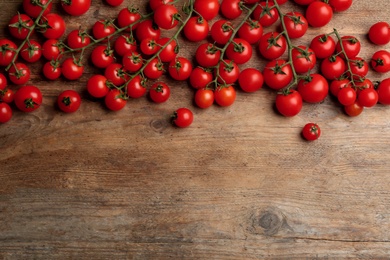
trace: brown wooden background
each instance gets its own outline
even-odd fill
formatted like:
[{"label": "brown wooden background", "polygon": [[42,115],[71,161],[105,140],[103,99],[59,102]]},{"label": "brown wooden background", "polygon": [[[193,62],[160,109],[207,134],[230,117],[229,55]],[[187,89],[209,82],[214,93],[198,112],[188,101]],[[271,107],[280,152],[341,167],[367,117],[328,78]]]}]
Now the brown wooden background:
[{"label": "brown wooden background", "polygon": [[[302,112],[294,118],[284,118],[275,112],[273,106],[275,94],[265,88],[253,94],[239,93],[234,105],[227,108],[214,106],[206,110],[196,109],[192,103],[193,92],[186,83],[172,82],[172,98],[165,104],[153,104],[146,97],[129,101],[125,109],[116,113],[106,110],[101,102],[89,98],[85,90],[85,82],[95,70],[89,65],[83,78],[75,82],[57,81],[53,83],[42,80],[39,63],[31,67],[34,73],[31,83],[40,87],[44,95],[44,103],[38,111],[28,114],[15,111],[13,119],[0,127],[0,259],[243,259],[286,258],[291,259],[390,258],[390,172],[389,125],[390,107],[379,106],[366,110],[358,117],[350,119],[330,96],[323,104],[305,105]],[[378,49],[366,40],[366,31],[376,21],[388,21],[388,0],[356,1],[348,12],[336,14],[331,23],[324,28],[311,30],[299,43],[307,43],[316,35],[337,28],[342,35],[353,34],[361,40],[363,48],[360,56],[367,59]],[[89,28],[97,19],[114,17],[128,2],[117,8],[111,8],[96,0],[86,16],[74,18],[65,16],[68,26],[67,32],[77,27]],[[66,88],[80,91],[84,99],[79,112],[71,115],[60,113],[54,105],[57,95]],[[185,130],[170,126],[168,119],[172,111],[181,106],[191,107],[196,115],[193,125]],[[0,37],[8,35],[4,25],[19,8],[21,1],[1,0]],[[321,138],[309,144],[301,139],[300,132],[304,124],[311,121],[318,122],[323,132]],[[196,44],[183,43],[182,54],[190,58]],[[262,67],[264,63],[257,54],[247,66]],[[390,76],[370,73],[370,79],[375,80]],[[303,10],[292,4],[287,4],[284,10]],[[133,1],[143,9],[146,2]]]}]

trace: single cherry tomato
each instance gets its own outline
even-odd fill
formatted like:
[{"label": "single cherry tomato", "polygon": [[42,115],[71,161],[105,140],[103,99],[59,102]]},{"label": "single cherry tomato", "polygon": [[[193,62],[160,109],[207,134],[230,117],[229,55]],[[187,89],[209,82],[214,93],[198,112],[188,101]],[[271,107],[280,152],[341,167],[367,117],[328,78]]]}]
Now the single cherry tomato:
[{"label": "single cherry tomato", "polygon": [[309,47],[313,50],[315,54],[318,59],[322,59],[330,57],[335,51],[336,47],[336,43],[334,39],[330,36],[322,34],[323,35],[319,35],[312,39],[312,40]]},{"label": "single cherry tomato", "polygon": [[12,117],[12,110],[10,106],[6,103],[2,102],[0,102],[0,123],[5,123],[9,121]]},{"label": "single cherry tomato", "polygon": [[139,46],[140,48],[141,53],[142,53],[147,56],[150,56],[156,53],[160,48],[158,45],[156,40],[152,38],[146,38],[141,41]]},{"label": "single cherry tomato", "polygon": [[[343,48],[346,56],[350,59],[352,59],[356,57],[359,53],[361,49],[361,44],[359,40],[354,36],[342,36],[341,38],[341,43],[340,42],[337,42],[336,47],[336,52],[340,53],[342,51],[341,44],[342,42]],[[343,53],[342,53],[339,55],[343,58],[345,58],[344,53]]]},{"label": "single cherry tomato", "polygon": [[66,29],[66,25],[64,19],[59,15],[55,13],[49,13],[42,17],[41,21],[41,25],[42,25],[46,27],[42,32],[42,34],[45,38],[50,39],[57,39],[61,38],[64,34]]},{"label": "single cherry tomato", "polygon": [[257,21],[253,20],[249,18],[239,29],[237,33],[238,33],[238,37],[245,40],[251,44],[254,44],[258,42],[263,34],[263,28],[261,24]]},{"label": "single cherry tomato", "polygon": [[25,112],[31,112],[39,108],[42,102],[42,95],[41,91],[37,87],[30,85],[25,85],[27,86],[23,86],[16,91],[14,98],[14,102],[17,108],[22,111]]},{"label": "single cherry tomato", "polygon": [[193,88],[197,89],[201,89],[205,88],[212,82],[213,78],[213,74],[209,71],[201,67],[197,67],[193,69],[190,76],[190,84]]},{"label": "single cherry tomato", "polygon": [[327,80],[320,74],[315,73],[308,76],[307,76],[299,81],[298,84],[297,89],[299,93],[300,93],[303,100],[310,103],[317,103],[321,102],[327,97],[329,90],[329,85]]},{"label": "single cherry tomato", "polygon": [[116,30],[111,20],[97,20],[92,27],[92,33],[95,39],[102,39],[108,37],[113,34]]},{"label": "single cherry tomato", "polygon": [[57,104],[60,110],[66,113],[72,113],[76,112],[79,108],[81,104],[81,98],[79,94],[76,91],[72,90],[65,90],[58,96],[57,100]]},{"label": "single cherry tomato", "polygon": [[136,51],[128,51],[122,58],[122,63],[125,70],[131,73],[133,73],[139,71],[143,64],[143,60],[141,55]]},{"label": "single cherry tomato", "polygon": [[328,58],[323,60],[320,65],[320,69],[323,76],[327,79],[331,80],[339,78],[342,76],[346,69],[346,64],[344,60],[339,56],[332,56]]},{"label": "single cherry tomato", "polygon": [[0,66],[7,66],[11,63],[14,58],[15,57],[17,48],[18,48],[15,43],[7,39],[3,38],[4,39],[0,39]]},{"label": "single cherry tomato", "polygon": [[32,18],[25,14],[18,13],[18,14],[13,16],[10,20],[8,24],[9,31],[11,35],[17,39],[23,40],[26,39],[26,38],[30,31],[32,26],[34,25],[34,22]]},{"label": "single cherry tomato", "polygon": [[390,42],[390,25],[386,22],[382,21],[376,23],[371,26],[368,33],[368,37],[372,43],[376,44],[377,45],[384,45]]},{"label": "single cherry tomato", "polygon": [[292,39],[294,39],[302,37],[306,32],[308,28],[308,23],[304,15],[298,12],[289,12],[287,13],[286,13],[283,19],[284,19],[284,23],[286,28],[287,35]]},{"label": "single cherry tomato", "polygon": [[144,71],[144,74],[147,78],[152,79],[156,79],[160,78],[163,74],[164,73],[164,69],[163,64],[157,59],[159,58],[155,58],[146,64]]},{"label": "single cherry tomato", "polygon": [[363,79],[367,76],[369,68],[368,64],[363,58],[359,57],[356,57],[349,61],[350,72],[348,71],[347,75],[355,80],[359,80]]},{"label": "single cherry tomato", "polygon": [[352,0],[329,0],[329,4],[332,8],[334,12],[342,12],[348,10],[352,5]]},{"label": "single cherry tomato", "polygon": [[135,30],[136,29],[138,25],[138,21],[141,19],[141,15],[138,9],[131,6],[124,8],[119,12],[117,19],[118,24],[120,28],[128,27],[127,31]]},{"label": "single cherry tomato", "polygon": [[235,38],[228,46],[225,53],[227,58],[228,59],[233,60],[237,64],[243,64],[249,61],[252,56],[252,47],[249,42],[243,39],[237,38]]},{"label": "single cherry tomato", "polygon": [[111,6],[114,7],[120,6],[124,1],[125,0],[105,0],[106,3]]},{"label": "single cherry tomato", "polygon": [[0,101],[10,104],[11,103],[14,101],[14,94],[15,94],[13,90],[9,88],[4,88],[6,89],[0,90]]},{"label": "single cherry tomato", "polygon": [[349,87],[345,87],[345,88],[340,89],[337,96],[338,100],[342,105],[347,106],[352,105],[356,100],[357,95],[355,90],[353,88]]},{"label": "single cherry tomato", "polygon": [[55,60],[51,60],[53,61],[47,61],[44,65],[42,69],[43,74],[46,78],[50,80],[54,80],[58,79],[61,75],[61,68],[59,62]]},{"label": "single cherry tomato", "polygon": [[315,1],[311,3],[307,6],[306,13],[306,18],[310,26],[315,27],[322,27],[328,24],[332,18],[333,16],[333,11],[331,6],[327,3],[320,1]]},{"label": "single cherry tomato", "polygon": [[188,79],[190,77],[192,70],[192,65],[190,61],[186,58],[182,57],[177,57],[169,63],[168,72],[171,77],[176,80],[181,81]]},{"label": "single cherry tomato", "polygon": [[146,19],[139,23],[136,30],[136,37],[139,42],[146,38],[152,38],[156,39],[160,38],[161,32],[161,30],[160,29],[152,19]]},{"label": "single cherry tomato", "polygon": [[384,105],[390,105],[390,78],[384,78],[379,84],[376,90],[377,90],[378,94],[378,102]]},{"label": "single cherry tomato", "polygon": [[174,124],[178,127],[183,128],[187,127],[191,125],[193,121],[193,114],[191,110],[187,108],[179,108],[173,113],[172,118],[172,123]]},{"label": "single cherry tomato", "polygon": [[52,60],[56,60],[60,58],[61,58],[64,48],[60,41],[56,39],[49,39],[45,41],[42,46],[42,54],[44,57],[46,59],[50,61]]},{"label": "single cherry tomato", "polygon": [[366,107],[371,107],[375,106],[378,102],[378,94],[376,90],[372,88],[367,88],[362,90],[361,90],[359,94],[358,93],[357,101],[361,106]]},{"label": "single cherry tomato", "polygon": [[240,5],[241,4],[241,0],[222,0],[220,7],[220,10],[223,16],[228,19],[231,20],[238,18],[242,13],[242,9]]},{"label": "single cherry tomato", "polygon": [[2,73],[0,73],[0,90],[4,90],[8,85],[7,79],[5,75]]},{"label": "single cherry tomato", "polygon": [[194,7],[193,5],[194,10],[206,20],[208,21],[214,19],[218,14],[220,7],[219,1],[217,0],[195,0],[194,3]]},{"label": "single cherry tomato", "polygon": [[149,3],[150,8],[154,11],[159,7],[162,5],[168,4],[174,1],[175,0],[150,0]]},{"label": "single cherry tomato", "polygon": [[70,48],[75,49],[80,49],[90,44],[91,40],[90,36],[84,31],[79,29],[75,29],[68,34],[67,39],[67,43]]},{"label": "single cherry tomato", "polygon": [[127,102],[127,98],[125,94],[119,90],[115,88],[109,91],[105,97],[105,104],[108,109],[112,111],[118,111],[122,109],[126,106]]},{"label": "single cherry tomato", "polygon": [[65,12],[73,16],[79,16],[85,14],[89,9],[91,5],[91,0],[61,0],[61,5]]},{"label": "single cherry tomato", "polygon": [[231,106],[234,102],[236,99],[236,91],[234,87],[230,85],[225,85],[227,86],[220,86],[214,91],[214,95],[215,101],[218,105],[224,107]]},{"label": "single cherry tomato", "polygon": [[262,73],[258,70],[254,68],[246,68],[240,72],[238,79],[238,83],[241,89],[245,92],[254,92],[262,88],[264,81],[264,79]]},{"label": "single cherry tomato", "polygon": [[275,103],[276,107],[280,114],[287,117],[291,117],[296,115],[301,111],[303,104],[302,98],[299,92],[293,89],[290,89],[277,94],[276,96]]},{"label": "single cherry tomato", "polygon": [[122,34],[115,40],[114,45],[114,49],[116,53],[120,56],[124,56],[127,52],[137,50],[137,44],[133,36],[125,33],[126,34]]},{"label": "single cherry tomato", "polygon": [[320,127],[315,123],[308,123],[303,127],[302,132],[302,136],[308,141],[312,141],[316,140],[320,137],[321,133]]},{"label": "single cherry tomato", "polygon": [[215,92],[210,89],[198,89],[195,94],[194,101],[195,99],[195,104],[200,108],[207,108],[213,105],[213,104],[215,100],[214,93]]},{"label": "single cherry tomato", "polygon": [[161,38],[157,39],[157,43],[159,47],[163,47],[163,48],[158,55],[161,61],[162,62],[166,62],[168,63],[172,61],[177,55],[178,51],[178,47],[177,43],[175,39],[171,39],[166,37]]},{"label": "single cherry tomato", "polygon": [[42,54],[42,48],[39,42],[36,41],[32,39],[31,39],[25,43],[21,48],[20,52],[20,56],[27,62],[32,63],[36,62],[41,58]]},{"label": "single cherry tomato", "polygon": [[[23,5],[23,10],[24,10],[26,14],[32,18],[36,18],[41,14],[42,10],[43,12],[42,14],[42,15],[46,15],[46,14],[51,12],[52,6],[52,2],[48,3],[50,1],[46,0],[37,0],[39,1],[33,0],[23,0],[22,7]],[[45,9],[44,12],[42,7],[43,7],[44,5],[45,7]]]},{"label": "single cherry tomato", "polygon": [[371,66],[376,72],[385,73],[390,71],[390,52],[389,52],[386,50],[379,50],[372,55],[371,62],[370,61]]},{"label": "single cherry tomato", "polygon": [[231,22],[223,19],[222,19],[213,23],[210,30],[210,34],[212,38],[215,43],[220,45],[224,45],[228,42],[230,38],[233,33],[233,26]]},{"label": "single cherry tomato", "polygon": [[314,68],[316,64],[317,59],[316,58],[314,51],[307,47],[301,45],[292,49],[291,56],[296,73],[300,74],[304,74],[308,72]]},{"label": "single cherry tomato", "polygon": [[363,111],[364,107],[362,106],[357,102],[357,101],[350,105],[344,106],[344,110],[347,115],[353,117],[360,115]]},{"label": "single cherry tomato", "polygon": [[102,75],[98,74],[96,74],[89,78],[87,82],[87,90],[89,94],[93,97],[98,98],[102,98],[106,96],[110,90],[107,85],[107,81],[108,81],[106,77]]},{"label": "single cherry tomato", "polygon": [[287,86],[291,81],[293,79],[293,75],[291,66],[284,60],[274,60],[267,63],[263,71],[263,75],[265,84],[272,89],[277,90],[279,90]]},{"label": "single cherry tomato", "polygon": [[287,42],[283,34],[275,32],[268,32],[261,37],[258,45],[260,53],[263,57],[269,60],[274,60],[282,56],[285,52],[287,48]]},{"label": "single cherry tomato", "polygon": [[114,51],[107,46],[105,45],[98,45],[100,46],[96,46],[92,51],[91,56],[91,61],[94,66],[98,68],[105,68],[109,65],[114,62]]},{"label": "single cherry tomato", "polygon": [[64,60],[61,67],[62,73],[62,74],[66,79],[71,80],[75,80],[79,79],[82,75],[84,71],[84,67],[80,60],[78,60],[74,58],[68,58]]},{"label": "single cherry tomato", "polygon": [[240,70],[236,63],[234,61],[228,60],[223,60],[215,70],[214,74],[218,77],[217,78],[218,83],[226,85],[230,85],[236,82],[237,81],[239,76]]},{"label": "single cherry tomato", "polygon": [[165,4],[160,6],[154,11],[154,21],[160,28],[168,30],[173,28],[177,26],[178,22],[179,21],[177,17],[179,13],[177,9],[174,5],[169,4]]},{"label": "single cherry tomato", "polygon": [[351,87],[351,81],[348,79],[334,79],[336,80],[332,80],[330,85],[329,88],[330,92],[333,96],[337,97],[339,90],[346,87]]},{"label": "single cherry tomato", "polygon": [[149,95],[152,101],[156,103],[161,103],[165,102],[169,99],[170,95],[170,89],[168,85],[166,83],[162,82],[155,82],[151,87],[149,91]]},{"label": "single cherry tomato", "polygon": [[210,43],[204,43],[200,45],[199,45],[197,49],[195,54],[195,58],[198,64],[203,67],[207,68],[208,67],[213,67],[217,65],[220,59],[221,54],[220,50],[216,48],[217,47]]},{"label": "single cherry tomato", "polygon": [[11,82],[17,85],[23,85],[28,82],[28,81],[30,78],[31,72],[29,68],[26,64],[22,63],[16,63],[12,66],[11,66],[8,72],[9,78]]},{"label": "single cherry tomato", "polygon": [[260,24],[264,27],[268,27],[274,24],[279,18],[279,14],[277,10],[274,5],[274,2],[270,1],[262,1],[257,6],[252,14],[252,18],[255,20],[259,21]]},{"label": "single cherry tomato", "polygon": [[198,16],[193,16],[195,17],[191,17],[185,25],[183,29],[184,34],[186,38],[190,41],[194,42],[198,42],[204,40],[208,36],[209,30],[209,26],[207,21],[203,18]]},{"label": "single cherry tomato", "polygon": [[145,88],[146,82],[147,80],[141,76],[139,75],[137,75],[129,81],[128,82],[126,86],[126,90],[127,96],[131,97],[132,98],[139,98],[145,95],[146,91],[146,86]]},{"label": "single cherry tomato", "polygon": [[104,75],[111,83],[118,87],[122,85],[127,81],[128,77],[124,68],[122,64],[118,63],[111,63],[105,68]]}]

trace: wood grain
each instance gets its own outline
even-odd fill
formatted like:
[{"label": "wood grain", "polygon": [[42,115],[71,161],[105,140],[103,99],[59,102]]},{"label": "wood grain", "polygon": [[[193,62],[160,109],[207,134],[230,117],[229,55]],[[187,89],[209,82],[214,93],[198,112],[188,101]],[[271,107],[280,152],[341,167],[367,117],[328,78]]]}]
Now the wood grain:
[{"label": "wood grain", "polygon": [[[294,118],[284,118],[276,113],[273,106],[275,94],[265,87],[254,94],[239,93],[234,105],[227,108],[214,106],[206,110],[197,109],[192,103],[193,91],[185,84],[166,79],[172,86],[172,96],[169,102],[157,105],[144,98],[133,100],[120,112],[108,112],[100,101],[90,99],[85,90],[86,80],[97,70],[87,65],[85,75],[77,82],[57,81],[53,83],[42,80],[39,63],[31,67],[34,74],[30,82],[40,87],[44,95],[44,103],[38,111],[26,115],[15,110],[13,119],[0,127],[0,258],[5,259],[267,259],[388,259],[390,255],[390,189],[389,168],[390,108],[380,105],[366,110],[357,118],[349,118],[331,96],[323,104],[305,105],[302,112]],[[351,9],[344,13],[336,14],[331,23],[324,28],[311,30],[299,43],[308,43],[313,36],[336,28],[344,35],[353,34],[361,40],[363,47],[360,56],[367,59],[380,48],[369,43],[365,36],[372,22],[387,20],[388,0],[355,1]],[[96,19],[112,17],[129,2],[113,9],[98,1],[93,1],[93,5],[86,15],[76,18],[64,16],[68,24],[67,32],[80,26],[89,29]],[[69,115],[59,112],[54,104],[58,93],[67,88],[78,90],[82,94],[83,104],[76,114]],[[185,130],[172,127],[168,119],[173,110],[182,106],[191,107],[196,115],[193,125]],[[316,121],[324,131],[319,141],[308,143],[300,138],[301,126],[310,121]],[[20,1],[1,1],[1,29],[20,7]],[[183,41],[182,53],[190,58],[196,45]],[[264,67],[264,62],[257,54],[247,66]],[[388,76],[369,72],[370,79],[377,80]],[[298,6],[288,3],[284,10],[303,10]],[[6,29],[0,32],[1,37],[8,36]],[[141,10],[147,1],[140,1]],[[53,10],[62,12],[56,4]]]}]

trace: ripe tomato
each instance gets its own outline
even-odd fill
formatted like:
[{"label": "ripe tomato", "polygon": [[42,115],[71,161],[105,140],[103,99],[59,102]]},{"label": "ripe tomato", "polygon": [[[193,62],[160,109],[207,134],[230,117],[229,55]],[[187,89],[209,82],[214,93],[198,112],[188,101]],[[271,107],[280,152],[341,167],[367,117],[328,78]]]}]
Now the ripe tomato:
[{"label": "ripe tomato", "polygon": [[220,59],[221,52],[213,44],[209,43],[204,43],[198,46],[195,54],[195,58],[198,64],[203,67],[213,67],[217,65]]},{"label": "ripe tomato", "polygon": [[46,59],[50,61],[52,60],[56,60],[60,58],[61,58],[64,49],[60,41],[56,39],[49,39],[45,41],[42,46],[42,54],[44,57]]},{"label": "ripe tomato", "polygon": [[299,93],[300,93],[303,100],[310,103],[317,103],[321,102],[327,97],[329,89],[329,85],[327,80],[320,74],[310,74],[310,76],[308,76],[300,80],[298,83],[297,89]]},{"label": "ripe tomato", "polygon": [[223,60],[215,70],[215,74],[217,78],[218,83],[226,85],[229,85],[235,83],[238,79],[240,71],[239,68],[235,62],[230,60]]},{"label": "ripe tomato", "polygon": [[252,48],[250,44],[246,40],[238,38],[235,38],[227,47],[225,52],[227,59],[233,60],[237,64],[243,64],[249,61],[252,56]]},{"label": "ripe tomato", "polygon": [[108,37],[113,34],[116,30],[111,20],[97,20],[92,27],[92,33],[95,39],[100,39]]},{"label": "ripe tomato", "polygon": [[344,60],[339,56],[330,56],[332,57],[323,60],[320,65],[320,69],[323,76],[327,79],[331,80],[336,79],[342,76],[346,69],[346,64]]},{"label": "ripe tomato", "polygon": [[187,108],[179,108],[173,113],[172,118],[172,123],[174,124],[178,127],[183,128],[187,127],[191,125],[193,121],[193,114],[191,110]]},{"label": "ripe tomato", "polygon": [[61,67],[62,73],[62,74],[66,79],[71,80],[75,80],[79,79],[82,75],[84,70],[84,66],[82,65],[81,60],[77,60],[74,58],[68,58],[64,60]]},{"label": "ripe tomato", "polygon": [[121,5],[124,1],[125,0],[105,0],[106,3],[111,6],[116,7]]},{"label": "ripe tomato", "polygon": [[126,90],[127,96],[131,97],[132,98],[139,98],[143,96],[146,92],[146,86],[145,88],[146,83],[146,79],[142,77],[139,75],[137,75],[129,81],[128,82],[126,86]]},{"label": "ripe tomato", "polygon": [[310,48],[314,51],[316,56],[318,59],[322,59],[330,57],[335,51],[336,47],[336,43],[332,37],[322,34],[323,35],[319,35],[312,39],[311,43],[310,44]]},{"label": "ripe tomato", "polygon": [[143,64],[143,60],[140,54],[136,51],[130,51],[124,55],[122,59],[122,63],[125,70],[131,73],[133,73],[139,71]]},{"label": "ripe tomato", "polygon": [[60,94],[57,99],[57,104],[60,110],[66,113],[71,113],[76,112],[79,108],[81,104],[81,98],[79,94],[76,91],[72,90],[66,90],[61,93]]},{"label": "ripe tomato", "polygon": [[177,57],[169,63],[168,72],[171,77],[176,80],[181,81],[188,79],[190,77],[192,70],[192,65],[190,61],[186,58],[182,57]]},{"label": "ripe tomato", "polygon": [[156,103],[161,103],[165,102],[169,99],[170,95],[170,89],[168,85],[163,82],[155,82],[151,87],[149,91],[149,95],[152,101],[153,101]]},{"label": "ripe tomato", "polygon": [[79,16],[86,13],[89,9],[91,5],[91,0],[61,0],[61,5],[65,12],[73,16]]},{"label": "ripe tomato", "polygon": [[12,110],[10,106],[6,103],[2,102],[0,102],[0,123],[5,123],[9,121],[12,117]]},{"label": "ripe tomato", "polygon": [[160,6],[154,11],[154,21],[160,28],[168,30],[173,28],[177,26],[178,22],[178,18],[176,17],[180,14],[179,13],[177,9],[174,5],[169,4],[165,4]]},{"label": "ripe tomato", "polygon": [[91,61],[94,66],[98,68],[105,68],[109,65],[114,62],[114,51],[107,46],[105,45],[99,45],[94,48],[91,53]]},{"label": "ripe tomato", "polygon": [[291,54],[293,65],[297,74],[304,74],[308,72],[314,68],[316,64],[316,57],[314,51],[307,47],[301,45],[294,48],[292,50]]},{"label": "ripe tomato", "polygon": [[[354,36],[344,36],[340,38],[343,46],[344,51],[346,55],[349,59],[353,59],[354,58],[359,54],[361,47],[360,41]],[[341,44],[339,40],[336,45],[336,50],[338,53],[342,51]],[[344,53],[342,53],[339,55],[343,58],[345,58]]]},{"label": "ripe tomato", "polygon": [[[354,60],[349,60],[350,73],[348,71],[348,76],[353,78],[355,80],[360,80],[365,78],[368,73],[369,68],[368,64],[363,58],[359,57],[356,57],[352,59]],[[352,72],[352,75],[349,74],[351,74]]]},{"label": "ripe tomato", "polygon": [[27,86],[23,86],[16,91],[14,98],[14,102],[17,108],[22,111],[25,112],[31,112],[39,108],[42,102],[42,96],[41,92],[37,87],[30,85],[25,85]]},{"label": "ripe tomato", "polygon": [[368,37],[372,43],[376,44],[377,45],[384,45],[390,42],[390,25],[386,22],[382,21],[376,23],[371,26],[368,33]]},{"label": "ripe tomato", "polygon": [[275,103],[276,107],[280,114],[287,117],[291,117],[296,115],[301,111],[303,104],[302,98],[299,92],[293,89],[290,89],[277,94],[276,96]]},{"label": "ripe tomato", "polygon": [[163,75],[164,71],[163,63],[162,63],[157,59],[159,58],[154,58],[145,66],[144,73],[145,76],[150,79],[157,79]]},{"label": "ripe tomato", "polygon": [[263,28],[260,23],[249,18],[239,29],[237,33],[238,33],[238,37],[245,40],[251,44],[254,44],[258,42],[263,34]]},{"label": "ripe tomato", "polygon": [[354,87],[356,91],[357,95],[358,96],[363,89],[369,88],[374,89],[374,84],[370,79],[366,78],[358,80],[356,80],[354,81],[355,85]]},{"label": "ripe tomato", "polygon": [[9,88],[4,88],[6,89],[0,90],[0,101],[4,102],[9,104],[14,101],[14,91]]},{"label": "ripe tomato", "polygon": [[330,86],[329,85],[330,92],[333,96],[337,97],[339,90],[346,87],[351,87],[351,81],[348,79],[334,79],[336,80],[332,80]]},{"label": "ripe tomato", "polygon": [[4,90],[7,86],[8,84],[7,79],[3,73],[0,73],[0,90]]},{"label": "ripe tomato", "polygon": [[155,54],[160,48],[157,43],[155,39],[151,38],[144,38],[140,43],[140,50],[144,55],[149,56]]},{"label": "ripe tomato", "polygon": [[198,89],[195,94],[194,100],[196,105],[200,108],[207,108],[213,105],[215,99],[214,95],[214,91],[213,91],[209,89]]},{"label": "ripe tomato", "polygon": [[48,13],[50,13],[52,7],[52,3],[51,1],[48,5],[49,0],[37,0],[39,1],[33,0],[23,0],[22,7],[23,5],[23,10],[24,10],[26,14],[32,18],[36,18],[39,16],[43,9],[43,8],[41,7],[46,5],[45,11],[44,9],[43,15],[45,15]]},{"label": "ripe tomato", "polygon": [[194,10],[206,20],[211,20],[215,18],[218,14],[220,7],[219,1],[217,0],[195,0],[193,6]]},{"label": "ripe tomato", "polygon": [[272,89],[277,90],[279,90],[285,87],[290,83],[293,78],[293,75],[291,67],[285,60],[274,60],[267,63],[263,71],[263,75],[265,84]]},{"label": "ripe tomato", "polygon": [[7,39],[3,38],[4,39],[0,39],[0,66],[8,66],[12,61],[13,60],[16,53],[17,48],[16,44],[11,41]]},{"label": "ripe tomato", "polygon": [[238,18],[242,13],[242,10],[240,4],[241,4],[241,0],[222,0],[220,7],[220,10],[223,16],[228,19],[231,20]]},{"label": "ripe tomato", "polygon": [[137,50],[137,44],[133,36],[128,34],[122,34],[115,40],[114,45],[114,49],[116,53],[120,56],[124,56],[127,52]]},{"label": "ripe tomato", "polygon": [[316,0],[294,0],[294,2],[300,5],[308,5]]},{"label": "ripe tomato", "polygon": [[146,38],[152,38],[156,39],[160,38],[161,32],[160,28],[156,25],[152,19],[146,19],[139,23],[136,30],[136,38],[137,38],[139,42]]},{"label": "ripe tomato", "polygon": [[376,72],[385,73],[390,71],[390,52],[389,52],[386,50],[379,50],[372,55],[371,62],[370,61],[371,66]]},{"label": "ripe tomato", "polygon": [[190,41],[197,42],[204,40],[208,36],[209,30],[209,26],[207,21],[203,18],[198,16],[193,16],[195,17],[191,17],[185,25],[183,29],[184,34],[186,38]]},{"label": "ripe tomato", "polygon": [[128,77],[124,68],[122,65],[123,64],[115,63],[111,63],[105,68],[104,75],[111,83],[118,87],[122,85],[127,81]]},{"label": "ripe tomato", "polygon": [[303,36],[306,32],[308,28],[308,23],[304,15],[298,12],[288,12],[284,17],[284,22],[288,36],[292,39],[299,38]]},{"label": "ripe tomato", "polygon": [[109,89],[107,85],[107,79],[105,76],[98,74],[96,74],[89,78],[87,82],[87,90],[88,92],[92,97],[99,98],[105,97],[108,94],[109,90]]},{"label": "ripe tomato", "polygon": [[162,5],[168,4],[174,1],[175,0],[150,0],[149,3],[150,8],[154,11],[159,7]]},{"label": "ripe tomato", "polygon": [[282,56],[285,52],[287,48],[287,42],[283,34],[275,32],[268,32],[261,37],[259,43],[259,50],[261,55],[265,58],[269,60],[274,60]]},{"label": "ripe tomato", "polygon": [[108,109],[112,111],[118,111],[124,108],[127,103],[127,99],[125,94],[119,90],[115,88],[116,89],[111,89],[105,97],[105,104]]},{"label": "ripe tomato", "polygon": [[50,80],[54,80],[58,79],[61,75],[61,69],[60,65],[58,61],[53,60],[51,61],[47,61],[44,65],[42,69],[43,74],[46,78]]},{"label": "ripe tomato", "polygon": [[238,83],[241,89],[245,92],[254,92],[262,88],[264,81],[264,79],[262,73],[258,70],[254,68],[246,68],[240,72],[238,80]]},{"label": "ripe tomato", "polygon": [[233,32],[232,28],[233,28],[232,22],[222,19],[219,20],[213,23],[210,30],[210,34],[214,42],[221,45],[225,45],[229,40]]},{"label": "ripe tomato", "polygon": [[352,4],[352,0],[329,0],[329,3],[333,10],[333,11],[337,12],[341,12],[345,11],[350,8]]},{"label": "ripe tomato", "polygon": [[231,106],[234,102],[236,98],[236,91],[233,86],[229,85],[225,85],[227,86],[220,86],[214,91],[214,95],[215,101],[218,105],[224,107]]},{"label": "ripe tomato", "polygon": [[9,78],[11,82],[17,85],[22,85],[26,83],[27,83],[30,78],[31,71],[30,70],[27,65],[26,65],[23,63],[16,63],[12,66],[11,66],[8,72]]},{"label": "ripe tomato", "polygon": [[279,18],[279,14],[277,10],[274,5],[274,2],[270,1],[262,1],[257,6],[252,14],[252,18],[255,20],[259,21],[260,24],[264,27],[268,27],[274,24]]},{"label": "ripe tomato", "polygon": [[390,105],[390,78],[385,78],[387,79],[383,79],[379,84],[377,88],[378,96],[378,102],[384,105]]},{"label": "ripe tomato", "polygon": [[352,105],[356,100],[357,95],[355,90],[353,88],[349,87],[345,87],[345,88],[340,89],[337,96],[338,101],[343,105],[346,106]]},{"label": "ripe tomato", "polygon": [[17,39],[23,40],[26,39],[26,38],[30,31],[30,28],[34,25],[34,21],[27,15],[18,13],[18,14],[13,16],[10,20],[8,26],[10,34]]},{"label": "ripe tomato", "polygon": [[25,42],[21,48],[20,53],[20,55],[26,62],[33,63],[37,61],[41,58],[42,54],[42,48],[39,42],[31,39],[27,42]]},{"label": "ripe tomato", "polygon": [[70,48],[75,49],[80,49],[90,44],[91,40],[91,39],[88,34],[84,31],[79,29],[75,29],[68,34],[67,39],[67,43]]},{"label": "ripe tomato", "polygon": [[357,116],[361,114],[364,108],[364,107],[359,104],[358,102],[354,102],[354,103],[350,105],[344,106],[344,110],[347,115],[352,117]]},{"label": "ripe tomato", "polygon": [[133,30],[137,28],[138,24],[139,19],[140,21],[141,15],[138,9],[130,6],[129,7],[123,8],[119,13],[117,19],[118,24],[120,28],[129,27],[127,31]]},{"label": "ripe tomato", "polygon": [[372,107],[378,103],[378,94],[376,90],[372,88],[368,88],[361,90],[359,94],[358,93],[357,101],[361,106],[366,107]]},{"label": "ripe tomato", "polygon": [[190,84],[193,88],[198,89],[206,88],[212,81],[213,79],[213,75],[210,71],[206,70],[201,67],[197,67],[193,69],[190,76]]},{"label": "ripe tomato", "polygon": [[66,25],[65,22],[61,16],[55,13],[49,13],[44,16],[43,16],[41,20],[41,24],[46,27],[43,31],[42,35],[46,38],[49,39],[57,39],[61,38],[64,34],[66,29]]},{"label": "ripe tomato", "polygon": [[176,40],[165,37],[157,39],[157,43],[158,45],[163,47],[163,48],[158,55],[162,63],[163,62],[169,62],[173,60],[176,56],[178,52],[178,46]]},{"label": "ripe tomato", "polygon": [[311,3],[307,6],[306,13],[306,18],[309,24],[313,27],[322,27],[328,24],[332,18],[333,14],[333,11],[331,6],[327,3],[320,1],[315,1]]},{"label": "ripe tomato", "polygon": [[317,140],[320,137],[321,133],[320,126],[319,128],[318,124],[312,123],[308,123],[303,127],[302,131],[302,135],[306,140],[311,141]]}]

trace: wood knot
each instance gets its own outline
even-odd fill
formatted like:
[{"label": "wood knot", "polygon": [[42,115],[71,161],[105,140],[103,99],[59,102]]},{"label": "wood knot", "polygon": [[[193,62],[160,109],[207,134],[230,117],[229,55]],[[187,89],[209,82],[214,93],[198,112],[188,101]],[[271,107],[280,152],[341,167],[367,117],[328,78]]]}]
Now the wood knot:
[{"label": "wood knot", "polygon": [[164,131],[168,126],[168,122],[166,120],[156,119],[152,119],[150,123],[150,127],[151,127],[153,131],[160,133],[164,132]]},{"label": "wood knot", "polygon": [[273,212],[271,212],[265,211],[259,218],[259,226],[263,228],[265,233],[268,234],[276,234],[282,225],[282,220],[278,215]]},{"label": "wood knot", "polygon": [[251,225],[249,229],[250,232],[256,234],[263,234],[269,236],[275,235],[281,230],[285,228],[291,230],[287,222],[285,215],[276,208],[268,209],[261,211],[257,211],[251,215]]}]

